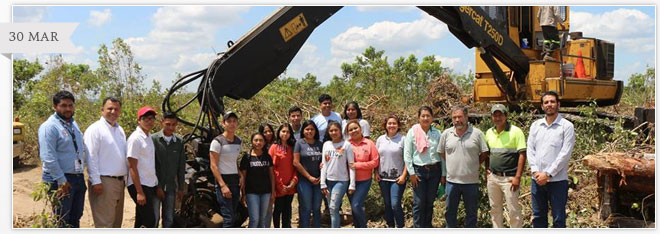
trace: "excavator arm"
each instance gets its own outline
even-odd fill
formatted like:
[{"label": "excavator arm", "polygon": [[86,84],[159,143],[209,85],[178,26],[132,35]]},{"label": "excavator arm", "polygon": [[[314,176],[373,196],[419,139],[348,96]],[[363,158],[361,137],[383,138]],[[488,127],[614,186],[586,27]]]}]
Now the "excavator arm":
[{"label": "excavator arm", "polygon": [[[173,109],[169,101],[169,96],[184,85],[197,78],[202,78],[196,97],[201,105],[200,115],[205,112],[210,125],[218,126],[216,118],[225,112],[222,97],[226,96],[235,99],[248,99],[252,97],[283,72],[311,34],[313,30],[343,7],[341,6],[287,6],[279,9],[234,43],[229,41],[227,51],[219,55],[208,68],[182,78],[175,83],[163,102],[163,110],[177,112],[183,108]],[[496,25],[481,7],[469,6],[417,6],[422,10],[448,25],[449,31],[455,36],[468,48],[477,47],[481,52],[480,56],[491,70],[500,89],[511,100],[516,100],[516,88],[497,63],[496,58],[512,70],[516,83],[523,84],[529,71],[528,60],[519,47],[501,30]],[[210,133],[211,128],[200,127],[200,117],[194,127]],[[192,126],[192,122],[181,121]]]},{"label": "excavator arm", "polygon": [[[213,72],[213,77],[210,77],[213,90],[217,97],[226,96],[236,99],[249,99],[283,72],[311,34],[315,28],[343,7],[339,6],[288,6],[281,8],[250,31],[229,48],[210,68]],[[528,59],[518,46],[508,37],[506,33],[497,28],[490,17],[480,7],[470,6],[418,6],[418,8],[448,25],[449,31],[468,48],[482,48],[481,56],[495,75],[496,80],[510,99],[515,100],[516,90],[497,63],[495,57],[512,70],[516,81],[523,84],[529,69]]]}]

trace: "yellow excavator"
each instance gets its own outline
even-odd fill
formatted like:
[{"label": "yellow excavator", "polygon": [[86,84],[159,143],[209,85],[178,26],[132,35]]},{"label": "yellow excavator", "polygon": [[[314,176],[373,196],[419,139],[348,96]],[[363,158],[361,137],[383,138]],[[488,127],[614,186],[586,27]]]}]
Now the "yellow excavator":
[{"label": "yellow excavator", "polygon": [[[562,106],[568,107],[595,102],[601,107],[619,103],[623,89],[623,82],[614,80],[614,44],[604,40],[586,37],[577,32],[568,37],[570,26],[570,7],[560,7],[564,28],[559,32],[562,36],[559,50],[552,53],[553,61],[540,60],[543,38],[540,24],[536,16],[541,7],[535,6],[416,6],[421,10],[446,24],[450,32],[468,48],[475,48],[476,65],[473,99],[477,102],[497,102],[513,104],[528,102],[540,107],[540,94],[550,90],[558,91]],[[219,54],[208,68],[187,75],[176,81],[170,89],[162,104],[162,110],[176,113],[198,99],[200,105],[200,114],[195,123],[180,119],[183,123],[194,127],[194,131],[200,130],[202,134],[196,135],[204,142],[210,142],[219,124],[216,118],[224,113],[223,96],[235,99],[249,99],[283,72],[315,29],[343,6],[286,6],[278,9],[235,42],[229,41],[227,51]],[[184,86],[201,77],[197,95],[180,107],[172,107],[170,96]],[[579,78],[573,75],[573,70],[581,70]]]},{"label": "yellow excavator", "polygon": [[[570,41],[568,37],[570,28],[570,7],[566,6],[560,7],[564,28],[558,27],[562,36],[560,49],[551,56],[557,61],[546,61],[540,60],[543,43],[543,37],[540,24],[536,17],[540,7],[536,6],[494,6],[484,8],[491,19],[499,25],[505,35],[509,37],[525,55],[529,61],[529,73],[523,79],[513,79],[515,73],[519,72],[498,61],[498,65],[513,85],[512,92],[501,86],[502,82],[497,82],[494,73],[480,56],[480,51],[476,50],[476,59],[474,94],[474,100],[478,102],[506,102],[526,100],[540,107],[540,95],[550,89],[558,92],[563,106],[575,106],[595,101],[600,106],[616,105],[621,97],[623,89],[623,82],[614,80],[614,43],[595,38],[583,37],[581,32],[570,33]],[[576,69],[585,71],[580,75],[574,75]],[[510,92],[517,96],[508,95]]]}]

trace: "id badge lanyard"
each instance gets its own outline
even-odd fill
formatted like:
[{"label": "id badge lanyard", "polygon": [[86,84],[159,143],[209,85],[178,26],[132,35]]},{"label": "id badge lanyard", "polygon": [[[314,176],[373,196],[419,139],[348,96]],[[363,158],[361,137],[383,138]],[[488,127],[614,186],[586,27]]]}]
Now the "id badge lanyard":
[{"label": "id badge lanyard", "polygon": [[77,172],[82,172],[83,168],[82,167],[82,161],[80,157],[79,148],[77,144],[75,133],[73,129],[73,120],[71,124],[66,123],[64,120],[60,119],[60,121],[71,137],[73,142],[74,147],[76,154],[76,160],[74,170]]}]

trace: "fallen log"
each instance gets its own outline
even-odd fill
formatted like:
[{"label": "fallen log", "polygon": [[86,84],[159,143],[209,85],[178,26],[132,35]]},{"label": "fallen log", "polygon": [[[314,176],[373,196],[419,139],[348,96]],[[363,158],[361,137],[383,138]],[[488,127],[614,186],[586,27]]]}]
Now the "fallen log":
[{"label": "fallen log", "polygon": [[598,171],[602,174],[607,174],[614,173],[618,174],[624,178],[627,176],[638,176],[651,178],[655,177],[655,159],[649,159],[639,158],[626,153],[614,152],[609,153],[602,153],[595,155],[588,155],[582,160],[584,165],[586,165]]}]

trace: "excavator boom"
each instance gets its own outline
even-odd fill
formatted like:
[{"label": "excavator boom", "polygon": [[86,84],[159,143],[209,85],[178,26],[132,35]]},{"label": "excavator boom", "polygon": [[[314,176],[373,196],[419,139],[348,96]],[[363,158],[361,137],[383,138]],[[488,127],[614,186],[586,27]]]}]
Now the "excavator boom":
[{"label": "excavator boom", "polygon": [[[283,72],[311,34],[314,29],[339,10],[342,6],[288,6],[281,8],[250,31],[235,43],[230,45],[229,49],[209,67],[208,77],[214,98],[226,96],[235,99],[249,99]],[[515,80],[519,83],[524,83],[529,67],[528,59],[510,38],[500,29],[494,26],[492,20],[480,7],[468,6],[417,6],[422,10],[447,24],[450,32],[454,35],[468,48],[478,47],[483,49],[481,56],[494,73],[496,80],[504,93],[512,100],[516,98],[516,89],[494,59],[495,57],[514,71]],[[215,113],[222,113],[222,107],[218,104],[210,106]],[[200,91],[204,88],[200,85]]]}]

